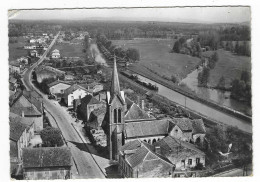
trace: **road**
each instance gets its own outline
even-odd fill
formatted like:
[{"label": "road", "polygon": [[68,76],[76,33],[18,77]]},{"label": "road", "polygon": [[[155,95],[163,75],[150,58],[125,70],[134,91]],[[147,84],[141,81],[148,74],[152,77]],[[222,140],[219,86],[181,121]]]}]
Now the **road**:
[{"label": "road", "polygon": [[[237,177],[244,176],[243,173],[243,169],[235,168],[237,169],[231,169],[233,170],[223,172],[215,175],[212,177]],[[247,175],[251,175],[252,173],[251,174],[249,170],[247,174]]]},{"label": "road", "polygon": [[57,123],[62,132],[62,134],[65,139],[67,144],[71,149],[72,154],[74,161],[75,166],[78,174],[73,174],[73,178],[105,178],[105,176],[93,158],[91,153],[87,152],[90,151],[86,147],[81,139],[78,134],[72,126],[71,124],[75,119],[72,118],[67,111],[58,104],[48,99],[47,96],[42,93],[32,84],[31,79],[32,72],[44,59],[54,44],[59,34],[59,32],[52,42],[49,47],[39,60],[28,69],[22,76],[23,76],[22,80],[27,90],[34,90],[43,96],[43,101],[45,110],[51,114]]}]

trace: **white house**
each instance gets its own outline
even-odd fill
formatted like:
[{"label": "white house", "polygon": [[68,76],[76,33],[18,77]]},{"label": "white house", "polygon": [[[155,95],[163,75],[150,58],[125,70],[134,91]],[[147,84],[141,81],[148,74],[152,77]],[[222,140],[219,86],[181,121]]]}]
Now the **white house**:
[{"label": "white house", "polygon": [[60,58],[60,54],[59,50],[56,49],[52,51],[51,58]]},{"label": "white house", "polygon": [[30,53],[30,56],[33,57],[38,57],[38,52],[36,50],[32,50]]},{"label": "white house", "polygon": [[71,86],[70,84],[63,81],[58,80],[53,82],[49,84],[48,85],[50,94],[55,95],[57,97],[61,97],[62,93],[63,94],[65,93],[63,92]]},{"label": "white house", "polygon": [[92,92],[79,85],[75,84],[71,86],[64,91],[63,98],[66,105],[70,108],[71,108],[73,107],[73,103],[75,99],[80,99],[86,96],[87,95],[93,95]]}]

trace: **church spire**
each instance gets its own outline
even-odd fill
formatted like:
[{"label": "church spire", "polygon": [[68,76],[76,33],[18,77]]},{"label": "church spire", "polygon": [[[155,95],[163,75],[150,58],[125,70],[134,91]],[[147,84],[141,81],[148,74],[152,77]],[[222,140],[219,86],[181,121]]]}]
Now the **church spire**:
[{"label": "church spire", "polygon": [[116,62],[116,58],[114,55],[114,64],[112,76],[111,91],[110,89],[111,95],[112,96],[115,94],[120,94],[120,87],[118,75]]}]

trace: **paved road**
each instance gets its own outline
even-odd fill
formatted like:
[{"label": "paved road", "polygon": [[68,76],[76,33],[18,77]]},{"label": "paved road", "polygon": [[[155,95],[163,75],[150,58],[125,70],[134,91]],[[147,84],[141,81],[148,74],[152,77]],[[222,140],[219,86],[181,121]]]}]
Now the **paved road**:
[{"label": "paved road", "polygon": [[43,101],[45,109],[50,112],[55,119],[68,145],[71,149],[72,154],[75,162],[75,166],[78,170],[78,174],[73,174],[74,178],[106,178],[99,167],[93,159],[91,154],[88,151],[88,150],[79,136],[72,126],[71,123],[75,120],[69,115],[67,111],[58,104],[48,99],[46,95],[42,94],[37,88],[35,88],[31,81],[31,74],[34,68],[36,68],[44,59],[54,44],[59,34],[59,32],[46,51],[43,55],[38,61],[38,62],[31,66],[23,75],[23,82],[27,90],[34,90],[43,96]]},{"label": "paved road", "polygon": [[236,177],[243,176],[243,170],[241,169],[235,168],[237,169],[235,169],[228,171],[223,172],[215,175],[212,177]]}]

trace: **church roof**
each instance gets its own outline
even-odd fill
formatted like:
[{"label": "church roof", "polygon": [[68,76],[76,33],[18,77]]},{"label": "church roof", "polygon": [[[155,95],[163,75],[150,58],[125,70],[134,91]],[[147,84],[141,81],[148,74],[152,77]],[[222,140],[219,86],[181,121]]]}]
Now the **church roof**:
[{"label": "church roof", "polygon": [[130,106],[125,115],[125,120],[127,123],[127,120],[132,120],[147,119],[151,119],[151,117],[143,110],[136,104],[133,101],[131,105],[132,106]]},{"label": "church roof", "polygon": [[125,124],[125,134],[126,138],[138,138],[150,136],[167,135],[168,133],[169,120],[140,120],[139,121],[127,122]]},{"label": "church roof", "polygon": [[114,58],[114,64],[112,76],[111,88],[110,91],[112,97],[114,94],[118,94],[119,96],[120,92],[120,87],[118,74],[117,69],[116,62],[116,58]]}]

